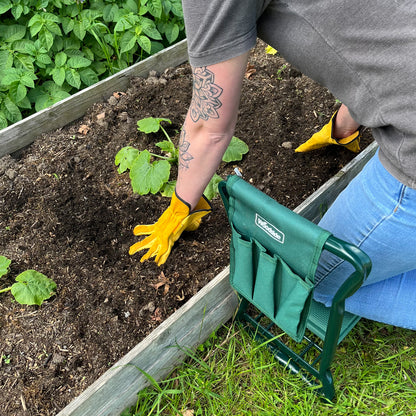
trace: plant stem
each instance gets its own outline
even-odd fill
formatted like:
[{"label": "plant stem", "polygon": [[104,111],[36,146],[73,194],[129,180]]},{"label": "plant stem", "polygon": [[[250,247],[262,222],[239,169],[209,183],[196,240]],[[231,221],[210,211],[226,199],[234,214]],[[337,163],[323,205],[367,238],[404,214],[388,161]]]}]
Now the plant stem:
[{"label": "plant stem", "polygon": [[161,129],[167,138],[170,143],[173,144],[172,140],[171,139],[164,128],[159,124],[160,129]]},{"label": "plant stem", "polygon": [[175,158],[167,157],[156,154],[149,152],[151,156],[166,160],[170,162],[175,162],[176,159]]},{"label": "plant stem", "polygon": [[11,287],[7,287],[9,288],[0,289],[0,293],[5,293],[3,292],[9,291],[13,288]]}]

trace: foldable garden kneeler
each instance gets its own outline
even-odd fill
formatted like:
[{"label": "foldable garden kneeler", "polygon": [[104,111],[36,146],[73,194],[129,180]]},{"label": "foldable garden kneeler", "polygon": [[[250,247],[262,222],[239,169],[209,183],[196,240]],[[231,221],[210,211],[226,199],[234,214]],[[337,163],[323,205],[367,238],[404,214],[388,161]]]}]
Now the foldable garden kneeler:
[{"label": "foldable garden kneeler", "polygon": [[[230,176],[227,180],[220,183],[219,188],[232,229],[232,237],[230,247],[230,284],[238,293],[241,300],[236,319],[244,321],[255,336],[266,343],[277,359],[295,373],[299,373],[308,384],[316,386],[325,397],[331,400],[335,393],[330,366],[338,344],[361,318],[345,311],[345,299],[350,296],[359,288],[371,269],[371,263],[367,255],[355,246],[335,238],[332,234],[280,204],[237,176]],[[313,300],[314,276],[322,250],[328,250],[352,265],[354,270],[335,295],[330,308]],[[276,325],[295,341],[289,339],[284,342],[281,334],[276,336]]]}]

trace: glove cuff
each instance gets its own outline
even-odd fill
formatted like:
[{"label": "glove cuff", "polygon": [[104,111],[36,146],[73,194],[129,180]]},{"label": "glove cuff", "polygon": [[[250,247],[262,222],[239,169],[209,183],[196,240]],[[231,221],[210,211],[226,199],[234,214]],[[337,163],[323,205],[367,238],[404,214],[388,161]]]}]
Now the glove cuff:
[{"label": "glove cuff", "polygon": [[355,140],[359,139],[361,135],[363,130],[363,126],[359,126],[359,128],[350,135],[344,138],[334,138],[334,134],[333,134],[336,117],[338,113],[339,110],[336,110],[332,116],[329,123],[330,123],[331,127],[331,139],[335,141],[337,145],[346,146],[352,144]]},{"label": "glove cuff", "polygon": [[172,196],[172,200],[171,204],[172,206],[176,206],[182,204],[186,207],[187,211],[187,215],[189,215],[199,211],[212,211],[212,207],[208,199],[203,194],[201,197],[194,209],[194,210],[191,211],[191,206],[188,202],[184,200],[177,194],[176,189],[175,190]]}]

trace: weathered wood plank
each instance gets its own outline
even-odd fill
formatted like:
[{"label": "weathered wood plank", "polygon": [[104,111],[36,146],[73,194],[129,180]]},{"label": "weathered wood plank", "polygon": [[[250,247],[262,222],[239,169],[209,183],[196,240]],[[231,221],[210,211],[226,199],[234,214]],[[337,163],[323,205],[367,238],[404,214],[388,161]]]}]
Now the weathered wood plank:
[{"label": "weathered wood plank", "polygon": [[146,77],[151,70],[162,72],[167,68],[177,66],[188,60],[186,39],[140,62],[65,99],[46,109],[32,115],[4,129],[0,130],[0,157],[18,150],[31,143],[40,135],[47,132],[61,127],[81,117],[92,104],[105,100],[115,91],[123,91],[127,89],[129,85],[129,79],[133,77]]},{"label": "weathered wood plank", "polygon": [[295,209],[294,211],[314,222],[318,222],[324,213],[343,189],[348,185],[352,178],[356,176],[375,153],[377,149],[378,145],[374,142],[359,154],[333,177],[329,180]]},{"label": "weathered wood plank", "polygon": [[150,384],[147,379],[137,368],[141,369],[158,380],[164,379],[185,357],[184,348],[194,348],[206,340],[212,332],[231,318],[236,309],[238,301],[228,282],[229,269],[227,268],[214,279],[164,322],[144,340],[134,348],[56,416],[118,416],[126,407],[135,403],[138,391]]}]

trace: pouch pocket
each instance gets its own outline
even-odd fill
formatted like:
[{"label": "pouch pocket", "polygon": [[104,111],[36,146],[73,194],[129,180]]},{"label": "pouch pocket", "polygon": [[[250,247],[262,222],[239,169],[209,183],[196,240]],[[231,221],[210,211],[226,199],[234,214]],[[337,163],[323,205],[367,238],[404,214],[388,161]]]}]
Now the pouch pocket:
[{"label": "pouch pocket", "polygon": [[285,332],[298,342],[302,340],[305,331],[307,318],[312,298],[313,283],[308,280],[304,280],[292,271],[280,256],[276,253],[270,253],[256,240],[242,236],[233,226],[232,231],[230,282],[233,288],[254,305]]}]

